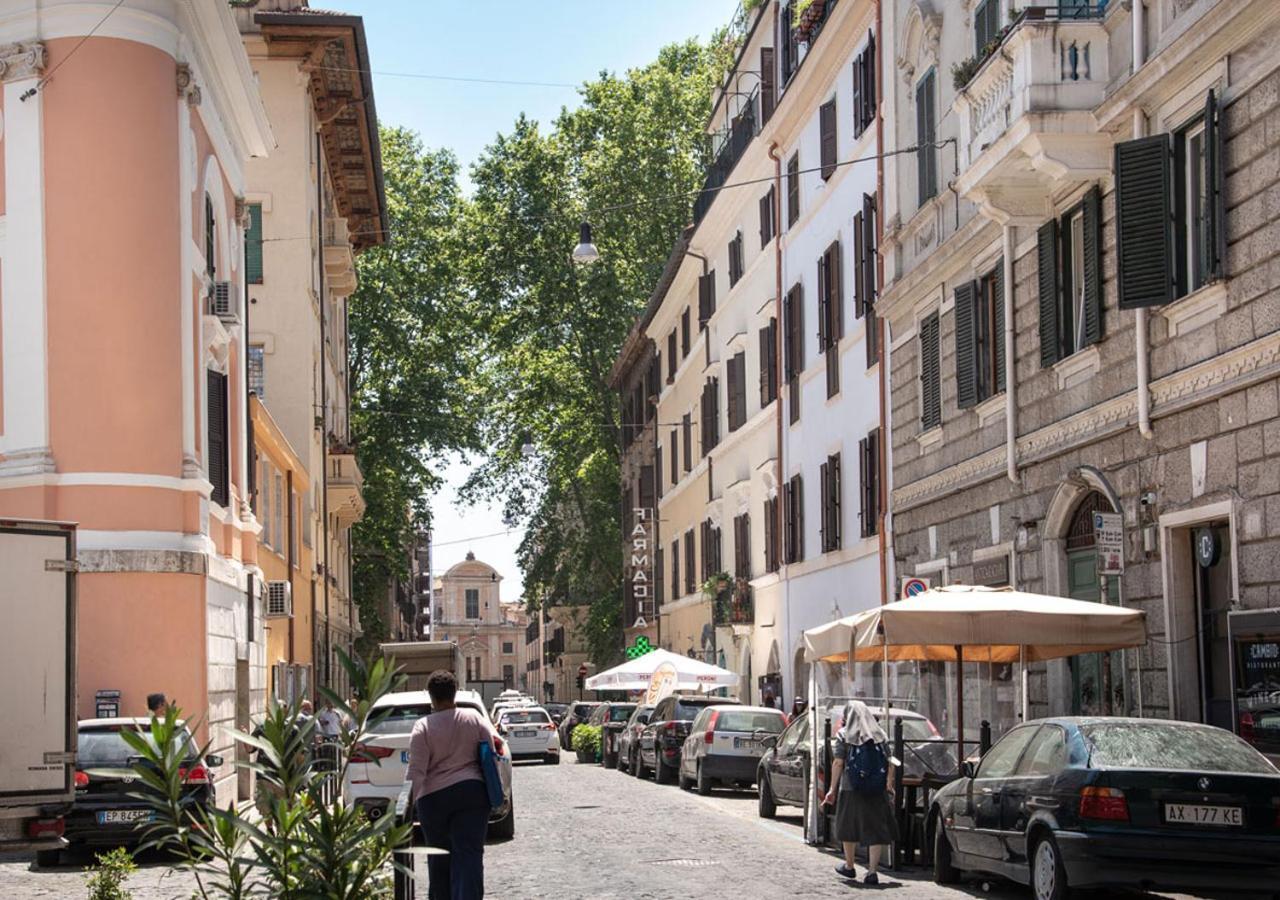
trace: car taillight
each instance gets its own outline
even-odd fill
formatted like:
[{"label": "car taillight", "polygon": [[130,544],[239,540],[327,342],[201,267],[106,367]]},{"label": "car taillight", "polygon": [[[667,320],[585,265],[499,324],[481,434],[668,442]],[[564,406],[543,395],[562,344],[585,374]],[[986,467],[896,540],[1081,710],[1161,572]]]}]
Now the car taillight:
[{"label": "car taillight", "polygon": [[394,751],[391,747],[363,744],[356,744],[352,749],[350,761],[354,763],[374,763],[380,760],[391,756]]},{"label": "car taillight", "polygon": [[554,724],[545,724],[541,726],[542,730],[549,731],[553,732],[557,730]]},{"label": "car taillight", "polygon": [[494,736],[494,740],[495,750],[497,754],[504,755],[506,751],[506,747],[505,743],[501,737]]},{"label": "car taillight", "polygon": [[1252,712],[1240,712],[1238,727],[1238,733],[1241,738],[1248,742],[1253,742],[1255,738],[1255,721]]},{"label": "car taillight", "polygon": [[65,830],[65,821],[61,817],[49,819],[40,819],[29,821],[26,826],[26,832],[29,837],[35,839],[61,837]]},{"label": "car taillight", "polygon": [[1111,821],[1129,821],[1128,803],[1122,790],[1114,788],[1089,786],[1082,789],[1080,795],[1079,816],[1084,819]]},{"label": "car taillight", "polygon": [[677,731],[677,723],[673,721],[672,722],[668,722],[663,726],[663,730],[668,734],[674,735]]},{"label": "car taillight", "polygon": [[179,770],[180,779],[187,784],[206,784],[210,783],[209,773],[206,767],[197,764],[189,769],[181,768]]},{"label": "car taillight", "polygon": [[76,771],[74,775],[74,783],[76,788],[80,788],[87,787],[90,782],[89,776],[84,771]]},{"label": "car taillight", "polygon": [[707,729],[704,736],[705,743],[709,745],[713,743],[714,739],[714,732],[715,726],[718,716],[718,710],[713,710],[710,714],[707,724]]}]

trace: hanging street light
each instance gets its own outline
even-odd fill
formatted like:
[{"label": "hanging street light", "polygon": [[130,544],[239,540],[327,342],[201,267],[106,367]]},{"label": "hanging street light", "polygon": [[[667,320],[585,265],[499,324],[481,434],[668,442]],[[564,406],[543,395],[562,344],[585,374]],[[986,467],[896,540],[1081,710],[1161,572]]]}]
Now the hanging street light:
[{"label": "hanging street light", "polygon": [[592,239],[591,226],[589,222],[583,221],[580,226],[580,242],[574,249],[571,257],[574,263],[587,264],[597,261],[600,255],[598,249]]}]

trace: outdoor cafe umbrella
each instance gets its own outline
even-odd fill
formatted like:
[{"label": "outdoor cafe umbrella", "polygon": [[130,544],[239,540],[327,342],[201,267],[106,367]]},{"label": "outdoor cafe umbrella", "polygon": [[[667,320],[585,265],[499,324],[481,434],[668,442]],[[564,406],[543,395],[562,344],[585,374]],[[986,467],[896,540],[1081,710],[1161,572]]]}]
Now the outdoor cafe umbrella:
[{"label": "outdoor cafe umbrella", "polygon": [[586,679],[585,686],[591,690],[647,690],[656,669],[664,663],[670,664],[676,671],[676,689],[694,689],[708,691],[724,687],[734,687],[740,683],[740,675],[726,669],[661,649],[655,649],[650,652]]}]

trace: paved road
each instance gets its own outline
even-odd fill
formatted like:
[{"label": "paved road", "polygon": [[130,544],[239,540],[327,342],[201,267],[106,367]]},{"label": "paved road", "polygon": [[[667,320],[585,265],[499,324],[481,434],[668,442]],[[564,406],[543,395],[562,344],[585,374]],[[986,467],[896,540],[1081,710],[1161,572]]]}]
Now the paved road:
[{"label": "paved road", "polygon": [[[569,756],[561,766],[516,765],[517,830],[514,841],[490,845],[486,853],[487,895],[502,900],[658,900],[699,897],[773,900],[788,896],[848,897],[852,888],[833,874],[836,857],[803,844],[800,817],[784,810],[774,822],[757,818],[754,793],[717,791],[707,798],[593,766],[578,765]],[[64,866],[52,871],[36,870],[28,860],[0,858],[0,899],[84,897],[83,876],[78,866]],[[994,900],[1032,900],[1029,891],[1009,885],[972,883],[957,889],[936,887],[922,872],[887,874],[881,887],[897,900],[960,900],[978,896]],[[188,900],[192,887],[186,876],[175,874],[164,862],[151,859],[129,885],[135,900]],[[1134,894],[1129,897],[1152,900],[1153,895]],[[418,898],[426,899],[425,882]]]}]

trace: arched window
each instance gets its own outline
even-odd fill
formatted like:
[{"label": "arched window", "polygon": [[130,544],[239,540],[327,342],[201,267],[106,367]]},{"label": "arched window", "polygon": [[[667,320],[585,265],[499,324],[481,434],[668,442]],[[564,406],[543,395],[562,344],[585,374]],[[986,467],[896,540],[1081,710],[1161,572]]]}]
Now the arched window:
[{"label": "arched window", "polygon": [[1089,549],[1094,547],[1096,543],[1093,518],[1095,512],[1111,512],[1111,504],[1099,491],[1090,491],[1080,502],[1072,516],[1066,539],[1066,551]]}]

